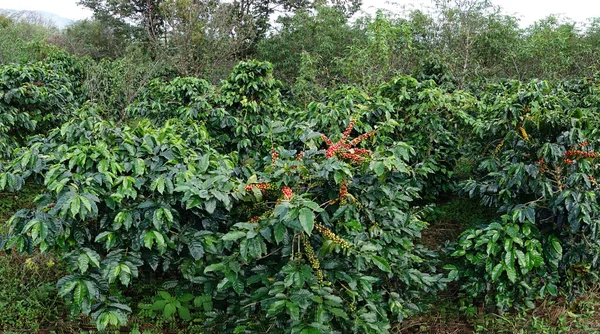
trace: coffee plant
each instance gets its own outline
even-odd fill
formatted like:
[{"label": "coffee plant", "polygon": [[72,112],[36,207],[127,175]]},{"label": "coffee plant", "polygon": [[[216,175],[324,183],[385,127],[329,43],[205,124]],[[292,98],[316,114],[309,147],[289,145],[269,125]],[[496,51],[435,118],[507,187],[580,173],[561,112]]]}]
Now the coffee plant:
[{"label": "coffee plant", "polygon": [[194,78],[185,78],[177,77],[172,79],[168,78],[156,78],[149,82],[144,88],[135,102],[128,106],[128,110],[131,116],[148,118],[157,124],[162,124],[169,119],[176,118],[184,120],[195,120],[206,119],[212,107],[212,102],[209,96],[211,87],[205,80]]},{"label": "coffee plant", "polygon": [[[23,253],[38,248],[43,252],[55,252],[64,260],[70,273],[58,282],[59,293],[69,301],[72,312],[90,315],[100,328],[123,324],[131,310],[118,292],[155,271],[166,277],[177,277],[175,285],[194,293],[194,308],[188,294],[183,300],[163,292],[150,307],[170,317],[175,313],[187,320],[191,309],[200,309],[205,328],[216,331],[263,331],[269,326],[292,332],[315,331],[323,332],[346,331],[386,332],[392,323],[426,308],[427,298],[444,288],[446,280],[437,270],[435,254],[419,244],[420,231],[427,226],[411,202],[420,196],[422,172],[407,164],[415,153],[411,146],[392,137],[397,122],[385,114],[375,119],[367,117],[359,129],[355,119],[346,120],[344,130],[327,134],[315,131],[311,123],[280,121],[269,123],[256,112],[263,111],[275,118],[281,113],[276,93],[254,94],[251,87],[244,94],[253,99],[235,118],[261,136],[250,140],[266,139],[253,154],[254,159],[240,160],[238,153],[227,153],[228,145],[212,146],[211,131],[225,131],[212,126],[210,114],[205,125],[192,126],[182,109],[196,103],[182,96],[161,100],[167,94],[187,89],[184,79],[173,79],[181,87],[159,91],[157,100],[145,108],[136,102],[130,110],[164,106],[182,120],[138,119],[132,126],[100,118],[103,110],[88,102],[64,124],[45,135],[31,137],[27,146],[15,150],[14,158],[5,163],[0,173],[0,189],[17,191],[27,182],[39,183],[45,188],[35,201],[36,208],[18,211],[8,222],[9,233],[0,240],[0,246]],[[245,100],[237,101],[232,92],[224,95],[243,105]]]},{"label": "coffee plant", "polygon": [[[566,282],[571,297],[582,291],[580,283],[597,281],[597,275],[593,269],[598,265],[598,235],[596,222],[600,213],[597,200],[598,190],[596,182],[598,175],[597,151],[598,143],[594,110],[594,100],[584,101],[570,98],[573,93],[552,86],[546,82],[535,81],[528,84],[512,82],[490,87],[490,95],[484,93],[481,104],[484,109],[477,121],[475,130],[480,139],[478,151],[484,155],[478,159],[481,176],[468,182],[465,189],[470,195],[480,197],[484,203],[500,207],[500,210],[519,218],[520,224],[526,220],[534,224],[544,236],[554,235],[563,250],[558,272]],[[495,103],[486,102],[491,98]]]},{"label": "coffee plant", "polygon": [[0,66],[0,156],[11,156],[12,150],[25,143],[28,135],[45,132],[67,120],[72,110],[76,107],[78,97],[78,83],[69,76],[73,72],[77,72],[76,65],[66,61],[57,56],[51,61],[20,65],[16,64]]},{"label": "coffee plant", "polygon": [[460,237],[456,251],[451,255],[463,261],[457,265],[448,265],[447,269],[451,270],[450,277],[465,280],[460,289],[465,292],[467,299],[467,304],[471,305],[474,299],[484,296],[486,304],[495,306],[498,310],[503,311],[515,306],[514,302],[523,303],[532,309],[534,306],[533,301],[538,298],[542,298],[549,294],[557,296],[558,264],[562,256],[562,248],[557,237],[551,236],[546,240],[542,240],[542,236],[537,228],[527,217],[534,219],[532,210],[525,215],[525,220],[521,220],[520,212],[516,211],[514,217],[503,215],[502,221],[492,223],[485,227],[467,230]]},{"label": "coffee plant", "polygon": [[393,107],[395,119],[400,123],[398,136],[414,147],[417,153],[412,162],[420,165],[429,172],[426,182],[425,191],[427,196],[437,196],[452,191],[454,187],[454,168],[463,153],[462,146],[472,128],[471,124],[474,120],[471,114],[475,109],[476,100],[470,94],[459,91],[449,93],[445,91],[432,80],[420,82],[411,77],[397,77],[379,87],[379,94],[391,101]]}]

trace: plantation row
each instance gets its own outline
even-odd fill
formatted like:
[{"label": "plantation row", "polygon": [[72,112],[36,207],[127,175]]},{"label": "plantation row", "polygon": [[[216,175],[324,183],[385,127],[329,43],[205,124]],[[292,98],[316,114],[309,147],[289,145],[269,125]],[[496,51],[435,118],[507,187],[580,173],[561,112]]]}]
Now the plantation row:
[{"label": "plantation row", "polygon": [[[0,191],[19,192],[27,183],[44,185],[33,209],[22,209],[6,222],[9,232],[0,238],[0,248],[21,252],[56,252],[67,266],[69,274],[58,281],[59,292],[68,302],[73,313],[90,315],[99,329],[125,324],[132,307],[124,302],[125,288],[151,278],[163,283],[150,308],[168,317],[200,321],[207,331],[244,333],[274,331],[301,333],[358,332],[387,332],[392,324],[423,310],[451,282],[459,285],[463,305],[485,305],[499,311],[533,306],[535,301],[550,295],[576,296],[597,280],[600,207],[598,203],[598,130],[599,84],[595,77],[556,83],[507,81],[467,92],[430,80],[421,81],[402,75],[367,92],[350,85],[324,91],[317,100],[304,105],[302,86],[285,87],[273,77],[271,64],[257,61],[240,62],[219,87],[201,79],[163,76],[151,80],[125,110],[110,110],[88,98],[84,83],[86,62],[49,47],[40,63],[0,66]],[[431,250],[421,245],[421,233],[428,232],[427,211],[440,197],[464,193],[499,211],[497,220],[467,229],[458,240]]]}]

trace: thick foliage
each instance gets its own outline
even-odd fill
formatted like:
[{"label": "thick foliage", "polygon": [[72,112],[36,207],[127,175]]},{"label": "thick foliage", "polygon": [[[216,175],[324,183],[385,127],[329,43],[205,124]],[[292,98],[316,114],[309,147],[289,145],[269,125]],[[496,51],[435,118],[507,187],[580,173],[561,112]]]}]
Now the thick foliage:
[{"label": "thick foliage", "polygon": [[450,192],[454,187],[453,170],[458,160],[463,154],[462,145],[468,135],[474,120],[468,112],[473,113],[476,103],[473,96],[462,91],[446,92],[432,80],[420,82],[410,77],[397,77],[379,87],[379,94],[391,100],[394,110],[394,117],[399,123],[398,136],[411,145],[418,152],[411,163],[418,164],[430,174],[425,185],[426,195],[437,196],[445,192]]},{"label": "thick foliage", "polygon": [[9,156],[12,150],[20,145],[24,144],[27,136],[32,134],[44,132],[68,119],[68,115],[75,106],[78,98],[79,82],[75,78],[78,72],[78,65],[72,63],[70,58],[61,59],[62,55],[54,55],[46,62],[23,65],[0,65],[0,155]]},{"label": "thick foliage", "polygon": [[521,224],[517,218],[515,223],[511,222],[512,217],[504,215],[501,222],[494,222],[485,227],[467,230],[462,234],[458,243],[458,249],[452,255],[462,260],[458,265],[448,265],[446,268],[451,270],[451,278],[458,277],[464,281],[460,288],[466,293],[466,305],[472,305],[473,301],[483,296],[487,305],[494,306],[499,310],[503,311],[521,304],[534,308],[533,300],[544,297],[549,294],[557,296],[558,264],[562,256],[562,249],[558,240],[553,236],[545,241],[536,226],[531,222],[526,220]]},{"label": "thick foliage", "polygon": [[[203,310],[204,328],[224,332],[247,330],[264,332],[269,325],[284,331],[334,331],[387,332],[391,323],[422,309],[428,297],[443,288],[446,281],[436,270],[435,255],[417,243],[424,226],[410,203],[419,196],[422,174],[407,164],[414,156],[414,149],[394,137],[395,122],[387,112],[365,117],[362,127],[354,128],[356,120],[347,121],[331,139],[308,123],[276,120],[282,111],[277,82],[270,78],[269,64],[242,63],[221,88],[222,110],[231,116],[238,134],[213,126],[214,115],[207,115],[207,127],[190,124],[188,110],[197,104],[195,85],[204,83],[190,79],[174,79],[173,85],[157,81],[147,89],[148,105],[134,104],[131,108],[148,114],[158,126],[140,118],[133,127],[100,119],[91,104],[46,136],[32,137],[28,147],[21,148],[0,174],[0,189],[18,190],[26,180],[44,184],[44,192],[36,200],[36,209],[20,211],[9,220],[9,234],[0,240],[1,246],[27,253],[35,247],[61,255],[70,273],[59,281],[60,294],[70,300],[73,313],[91,314],[100,328],[123,323],[130,308],[119,300],[119,290],[154,270],[179,280],[179,286],[196,294],[192,307],[189,295],[174,297],[163,292],[152,308],[188,319],[190,308]],[[244,143],[253,159],[238,160],[238,153],[227,154],[228,144]],[[214,150],[209,132],[230,134],[221,154]],[[160,107],[182,120],[161,120]],[[339,123],[321,127],[337,129]]]},{"label": "thick foliage", "polygon": [[[103,119],[107,108],[87,102],[75,113],[79,100],[79,65],[58,54],[40,64],[2,67],[7,89],[1,102],[6,159],[0,165],[0,190],[19,191],[27,181],[44,186],[32,209],[21,210],[8,220],[8,234],[0,238],[0,247],[29,253],[37,247],[44,252],[57,252],[70,272],[58,282],[59,291],[70,303],[73,312],[91,315],[100,328],[125,323],[129,309],[122,290],[141,279],[154,276],[164,287],[144,309],[161,312],[166,318],[196,319],[204,331],[229,332],[386,332],[392,323],[425,308],[429,300],[450,281],[458,281],[466,304],[482,301],[500,311],[533,304],[535,300],[568,289],[572,297],[597,276],[599,242],[596,222],[600,219],[597,181],[598,136],[595,112],[599,105],[596,77],[552,85],[541,80],[528,83],[510,81],[488,86],[472,94],[401,75],[369,92],[350,84],[322,92],[319,101],[306,102],[301,90],[293,89],[284,97],[268,63],[249,61],[240,63],[218,88],[198,78],[151,79],[128,107],[118,111],[119,122]],[[475,167],[463,190],[504,214],[503,219],[466,230],[452,248],[447,278],[438,272],[443,265],[435,254],[418,244],[425,222],[420,219],[420,203],[455,190],[454,168],[459,161],[470,161]],[[65,111],[51,118],[46,115],[57,110]]]},{"label": "thick foliage", "polygon": [[157,124],[162,124],[169,119],[176,118],[184,120],[206,120],[207,116],[211,111],[212,105],[209,94],[211,89],[210,84],[204,80],[195,78],[185,78],[177,77],[172,79],[166,78],[156,78],[149,82],[144,88],[134,103],[128,106],[128,110],[131,116],[148,118]]},{"label": "thick foliage", "polygon": [[[144,123],[133,129],[119,126],[90,116],[68,122],[45,138],[34,139],[29,148],[20,150],[9,174],[2,174],[2,180],[11,180],[32,177],[37,178],[46,185],[46,192],[36,200],[37,210],[18,212],[9,222],[11,228],[7,242],[8,247],[15,245],[20,252],[39,245],[41,250],[57,250],[63,255],[73,274],[62,279],[59,283],[61,294],[72,298],[74,311],[89,314],[92,310],[101,327],[123,319],[120,311],[128,308],[105,299],[109,285],[118,280],[119,284],[128,285],[132,278],[137,277],[141,266],[145,264],[155,269],[160,265],[166,271],[172,266],[176,268],[185,257],[198,259],[204,252],[201,242],[211,234],[201,233],[202,225],[219,219],[216,213],[220,206],[231,208],[230,193],[235,185],[228,179],[234,163],[221,157],[208,147],[190,148],[177,133],[177,127],[169,124],[160,129],[154,129]],[[194,184],[194,189],[182,190],[181,186],[188,183]],[[208,251],[221,254],[217,248],[207,247]]]},{"label": "thick foliage", "polygon": [[558,87],[552,87],[546,82],[535,81],[528,84],[511,82],[489,87],[487,91],[482,93],[481,112],[475,128],[479,141],[473,152],[484,154],[479,160],[480,177],[469,182],[465,189],[473,196],[480,196],[485,203],[496,206],[513,217],[514,222],[520,224],[535,223],[544,238],[558,237],[557,243],[563,250],[559,271],[572,296],[578,289],[573,289],[574,284],[597,279],[594,269],[599,265],[597,251],[599,247],[597,221],[600,217],[596,179],[599,175],[597,165],[598,138],[596,129],[597,123],[594,113],[598,105],[593,95],[598,90],[593,82],[581,82],[575,85],[564,84]]}]

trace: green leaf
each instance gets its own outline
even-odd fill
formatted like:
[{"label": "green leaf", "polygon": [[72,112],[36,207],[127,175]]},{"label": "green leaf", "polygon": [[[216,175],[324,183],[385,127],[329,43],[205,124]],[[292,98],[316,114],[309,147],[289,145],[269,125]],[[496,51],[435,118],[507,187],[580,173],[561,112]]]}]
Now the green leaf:
[{"label": "green leaf", "polygon": [[164,310],[164,308],[169,301],[164,299],[163,299],[155,301],[150,308],[155,311],[159,311]]},{"label": "green leaf", "polygon": [[145,165],[145,161],[143,159],[137,158],[136,158],[133,163],[135,175],[138,176],[139,176],[143,175],[146,167]]},{"label": "green leaf", "polygon": [[300,316],[299,307],[297,303],[291,302],[287,301],[289,302],[286,302],[287,313],[289,314],[292,320],[299,320]]},{"label": "green leaf", "polygon": [[163,194],[165,189],[165,180],[162,176],[157,179],[157,191],[161,194]]},{"label": "green leaf", "polygon": [[287,230],[287,229],[284,224],[280,223],[276,223],[274,226],[274,234],[276,243],[279,244],[283,239]]},{"label": "green leaf", "polygon": [[190,293],[186,293],[179,297],[178,296],[178,300],[183,303],[187,303],[193,300],[194,298],[194,296]]},{"label": "green leaf", "polygon": [[237,294],[238,292],[238,295],[242,294],[242,293],[244,290],[244,282],[238,278],[237,276],[235,280],[230,280],[232,287]]},{"label": "green leaf", "polygon": [[304,206],[314,211],[318,212],[322,212],[324,211],[317,203],[310,201],[305,201],[304,203],[303,201],[303,206]]},{"label": "green leaf", "polygon": [[514,252],[518,260],[518,262],[522,272],[527,270],[528,266],[528,262],[526,257],[524,253],[520,250],[516,249]]},{"label": "green leaf", "polygon": [[192,256],[196,261],[201,259],[204,255],[204,248],[200,242],[196,240],[192,240],[188,245],[189,251]]},{"label": "green leaf", "polygon": [[349,318],[346,312],[343,310],[339,308],[329,308],[328,311],[335,316],[343,319],[348,320]]},{"label": "green leaf", "polygon": [[170,293],[166,291],[160,291],[159,290],[158,295],[165,300],[170,300],[172,297]]},{"label": "green leaf", "polygon": [[189,321],[192,319],[190,312],[188,308],[183,306],[180,306],[178,309],[178,313],[180,317],[184,320]]},{"label": "green leaf", "polygon": [[70,204],[70,209],[71,215],[74,219],[76,216],[78,212],[79,214],[81,204],[80,199],[80,197],[76,195],[72,200]]},{"label": "green leaf", "polygon": [[234,241],[246,236],[247,233],[242,231],[231,231],[223,236],[222,239],[222,240],[227,241]]},{"label": "green leaf", "polygon": [[343,179],[344,179],[345,175],[341,170],[336,170],[334,173],[334,180],[336,184],[340,184]]},{"label": "green leaf", "polygon": [[492,273],[492,277],[491,278],[493,282],[496,282],[501,274],[504,268],[504,266],[502,263],[498,263],[493,269],[491,275]]},{"label": "green leaf", "polygon": [[534,223],[535,223],[535,208],[533,207],[527,207],[529,208],[525,209],[525,215],[528,221]]},{"label": "green leaf", "polygon": [[383,162],[379,161],[374,164],[373,169],[378,177],[384,174],[385,172],[385,166]]},{"label": "green leaf", "polygon": [[209,166],[210,158],[210,154],[206,154],[202,156],[199,162],[198,171],[198,173],[203,174],[206,172]]},{"label": "green leaf", "polygon": [[391,268],[388,262],[383,258],[379,256],[372,256],[371,258],[374,264],[380,269],[386,272],[391,272]]},{"label": "green leaf", "polygon": [[87,270],[89,266],[89,258],[85,253],[81,253],[83,254],[80,254],[77,261],[78,267],[81,273],[85,273]]},{"label": "green leaf", "polygon": [[226,266],[222,263],[216,263],[208,266],[204,268],[204,274],[205,274],[212,271],[222,271],[225,267]]},{"label": "green leaf", "polygon": [[149,249],[151,249],[154,243],[154,233],[151,232],[153,231],[147,231],[144,237],[144,246]]},{"label": "green leaf", "polygon": [[74,290],[73,299],[77,304],[81,305],[86,297],[87,291],[87,289],[83,281],[79,281],[75,289]]},{"label": "green leaf", "polygon": [[557,258],[560,257],[562,257],[562,247],[559,240],[555,237],[553,235],[550,239],[552,248]]},{"label": "green leaf", "polygon": [[173,304],[169,303],[167,305],[166,303],[164,310],[163,309],[163,314],[165,318],[169,318],[176,312],[176,308]]},{"label": "green leaf", "polygon": [[215,199],[211,199],[205,202],[205,208],[207,212],[211,214],[215,211],[217,203]]},{"label": "green leaf", "polygon": [[550,283],[546,285],[546,289],[551,295],[556,296],[558,295],[558,289],[556,285],[551,283]]},{"label": "green leaf", "polygon": [[507,275],[509,279],[512,283],[515,283],[517,278],[517,274],[516,270],[514,266],[505,266],[505,268]]},{"label": "green leaf", "polygon": [[284,300],[277,300],[271,304],[268,310],[267,316],[270,317],[272,317],[278,314],[283,310],[286,305],[286,301]]},{"label": "green leaf", "polygon": [[311,234],[311,233],[314,228],[314,215],[313,211],[307,208],[301,208],[299,212],[299,217],[300,223],[302,227],[307,234]]}]

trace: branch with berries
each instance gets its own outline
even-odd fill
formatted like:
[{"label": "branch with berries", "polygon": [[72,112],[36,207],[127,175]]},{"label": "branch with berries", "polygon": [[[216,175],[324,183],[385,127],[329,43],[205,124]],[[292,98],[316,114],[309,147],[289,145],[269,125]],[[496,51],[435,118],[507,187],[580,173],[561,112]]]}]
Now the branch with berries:
[{"label": "branch with berries", "polygon": [[321,133],[321,139],[329,146],[325,151],[326,158],[338,157],[353,162],[360,163],[364,161],[364,159],[371,156],[372,152],[366,149],[357,148],[353,147],[374,135],[375,130],[369,132],[361,135],[353,140],[349,141],[348,138],[355,124],[355,120],[351,120],[343,133],[339,141],[335,143],[325,135]]}]

